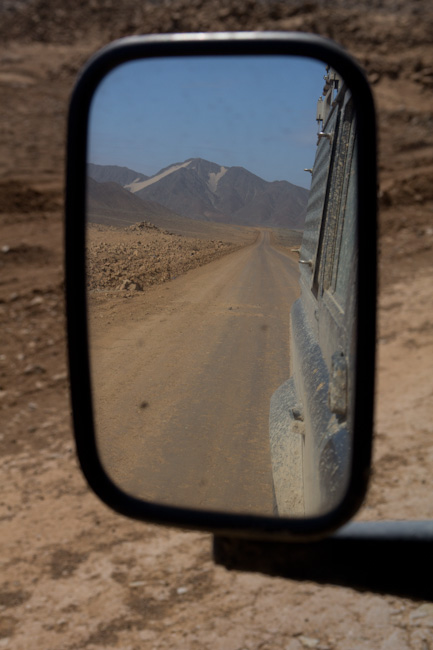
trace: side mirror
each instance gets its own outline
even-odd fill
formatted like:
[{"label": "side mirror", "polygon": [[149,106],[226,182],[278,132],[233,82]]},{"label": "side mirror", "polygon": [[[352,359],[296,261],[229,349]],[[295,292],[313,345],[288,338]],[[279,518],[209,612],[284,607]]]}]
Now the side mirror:
[{"label": "side mirror", "polygon": [[263,33],[224,33],[126,38],[105,48],[90,61],[79,78],[71,100],[68,130],[66,225],[66,277],[69,354],[74,428],[80,464],[91,487],[109,507],[136,519],[227,534],[293,540],[317,538],[330,533],[352,517],[364,498],[370,469],[374,383],[376,284],[376,151],[374,107],[368,83],[356,63],[330,40],[303,34]]}]

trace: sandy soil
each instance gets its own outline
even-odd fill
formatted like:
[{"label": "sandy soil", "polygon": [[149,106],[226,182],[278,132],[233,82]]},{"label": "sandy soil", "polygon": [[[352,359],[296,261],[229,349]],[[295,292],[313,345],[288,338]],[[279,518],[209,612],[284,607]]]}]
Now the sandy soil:
[{"label": "sandy soil", "polygon": [[184,648],[241,648],[418,649],[433,648],[433,605],[388,597],[227,571],[212,564],[210,536],[138,524],[113,515],[90,493],[76,465],[69,419],[63,313],[62,210],[65,117],[67,101],[77,70],[90,53],[109,39],[128,33],[201,29],[303,29],[331,36],[350,49],[364,65],[372,81],[379,113],[380,165],[380,275],[378,384],[374,476],[360,519],[432,517],[433,448],[432,443],[432,255],[433,83],[433,13],[430,1],[325,3],[266,3],[243,0],[172,2],[168,5],[109,0],[8,2],[0,1],[0,63],[2,146],[0,154],[0,318],[1,500],[0,647],[17,649]]}]

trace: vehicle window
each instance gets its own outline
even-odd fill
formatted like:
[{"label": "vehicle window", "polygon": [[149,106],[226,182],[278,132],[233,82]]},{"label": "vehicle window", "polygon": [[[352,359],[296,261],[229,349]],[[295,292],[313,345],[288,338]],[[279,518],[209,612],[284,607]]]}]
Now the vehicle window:
[{"label": "vehicle window", "polygon": [[356,143],[353,137],[350,153],[348,157],[346,168],[346,179],[347,191],[345,194],[345,200],[341,211],[342,215],[341,224],[338,240],[338,253],[335,258],[333,269],[332,286],[334,293],[334,297],[341,306],[345,306],[345,302],[350,289],[349,285],[351,278],[348,269],[353,267],[353,260],[348,259],[357,248],[355,245],[356,229],[356,218],[357,202],[356,189],[357,185],[356,180]]},{"label": "vehicle window", "polygon": [[[324,225],[323,217],[326,213],[326,208],[328,197],[328,179],[331,173],[333,155],[333,144],[327,138],[319,140],[314,165],[314,170],[308,203],[306,220],[304,229],[301,253],[301,258],[312,261],[311,266],[301,265],[300,274],[308,278],[308,287],[313,281],[312,292],[317,296],[317,289],[318,269],[320,265],[321,240],[323,239]],[[336,133],[338,129],[338,113],[333,111],[328,120],[326,126],[326,131]],[[310,279],[313,272],[313,279]]]},{"label": "vehicle window", "polygon": [[328,201],[327,205],[325,243],[323,247],[323,266],[321,270],[323,281],[323,290],[331,289],[332,284],[333,272],[338,263],[336,256],[338,252],[338,244],[341,239],[341,234],[345,211],[345,198],[347,194],[348,176],[349,169],[348,160],[351,161],[351,142],[353,109],[350,101],[345,107],[342,117],[341,125],[335,141],[335,148],[333,154],[333,171],[330,182]]},{"label": "vehicle window", "polygon": [[[333,131],[333,145],[332,158],[330,164],[328,184],[322,222],[322,228],[319,239],[314,273],[313,290],[317,296],[325,291],[335,292],[337,284],[340,251],[343,229],[352,227],[346,221],[352,222],[355,205],[354,171],[353,166],[354,158],[353,154],[355,133],[355,128],[353,118],[353,106],[350,98],[340,96],[339,101],[341,109],[337,111],[340,115],[339,129]],[[339,285],[340,290],[338,293],[342,298],[345,294],[343,288],[344,280]],[[349,267],[342,265],[342,269]],[[339,305],[343,309],[343,304]]]}]

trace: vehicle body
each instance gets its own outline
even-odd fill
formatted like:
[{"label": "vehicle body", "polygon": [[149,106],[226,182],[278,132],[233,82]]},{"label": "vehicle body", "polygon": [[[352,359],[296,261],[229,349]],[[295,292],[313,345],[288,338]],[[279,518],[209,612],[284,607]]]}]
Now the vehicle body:
[{"label": "vehicle body", "polygon": [[328,512],[338,505],[346,490],[350,473],[353,406],[356,328],[357,262],[356,224],[357,214],[356,127],[352,97],[348,87],[334,70],[328,68],[323,95],[318,101],[317,118],[319,132],[303,238],[299,254],[300,296],[291,309],[291,376],[272,396],[270,412],[270,435],[276,514],[283,516],[312,516]]}]

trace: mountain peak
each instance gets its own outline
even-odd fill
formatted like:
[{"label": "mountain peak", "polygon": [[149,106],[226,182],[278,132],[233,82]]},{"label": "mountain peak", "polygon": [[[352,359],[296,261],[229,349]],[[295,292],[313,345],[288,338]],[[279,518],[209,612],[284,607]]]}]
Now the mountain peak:
[{"label": "mountain peak", "polygon": [[185,217],[204,220],[243,225],[274,226],[301,229],[304,223],[309,191],[285,181],[268,182],[240,166],[226,167],[201,158],[191,158],[165,167],[149,178],[137,179],[123,186],[141,199],[156,202]]},{"label": "mountain peak", "polygon": [[131,192],[135,193],[144,189],[158,182],[165,177],[177,171],[182,168],[186,167],[190,165],[190,161],[186,161],[182,163],[177,163],[161,170],[153,176],[142,181],[135,182],[135,181],[126,186]]}]

